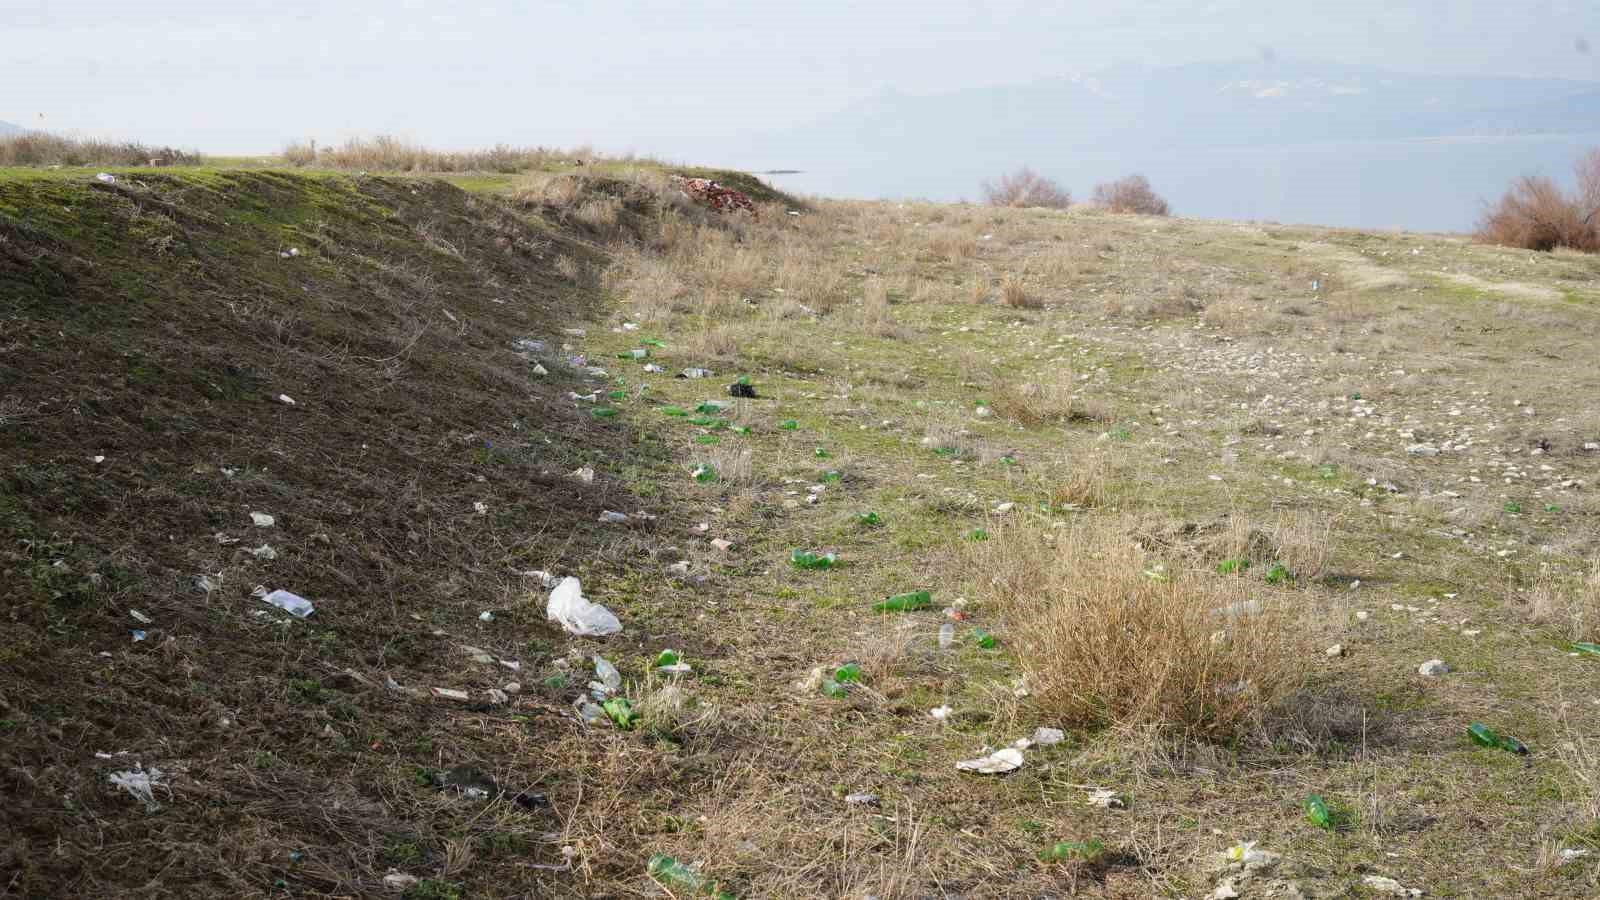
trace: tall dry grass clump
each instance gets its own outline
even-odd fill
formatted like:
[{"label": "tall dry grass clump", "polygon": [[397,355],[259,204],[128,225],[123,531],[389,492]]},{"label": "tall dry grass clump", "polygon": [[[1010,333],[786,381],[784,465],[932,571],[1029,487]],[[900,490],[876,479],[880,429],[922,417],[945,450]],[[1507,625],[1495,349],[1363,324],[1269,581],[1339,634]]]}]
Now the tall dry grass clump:
[{"label": "tall dry grass clump", "polygon": [[1159,216],[1169,215],[1169,206],[1166,200],[1155,193],[1144,176],[1135,174],[1117,180],[1096,185],[1092,194],[1092,203],[1111,212]]},{"label": "tall dry grass clump", "polygon": [[124,167],[159,165],[198,165],[203,161],[199,152],[127,142],[72,138],[41,132],[32,131],[0,138],[0,166],[43,166],[50,165],[77,166],[98,165]]},{"label": "tall dry grass clump", "polygon": [[1541,176],[1523,176],[1518,178],[1479,222],[1476,235],[1483,242],[1544,252],[1565,248],[1589,253],[1600,252],[1600,148],[1595,148],[1576,163],[1576,188],[1570,194],[1551,179]]},{"label": "tall dry grass clump", "polygon": [[1058,183],[1034,171],[1026,165],[1014,172],[1001,176],[993,182],[987,181],[982,184],[983,201],[991,206],[1024,208],[1029,207],[1040,207],[1066,209],[1072,204],[1070,191]]},{"label": "tall dry grass clump", "polygon": [[1030,524],[1010,527],[974,547],[983,595],[998,608],[1007,635],[1041,708],[1076,726],[1154,726],[1190,737],[1223,741],[1242,735],[1301,683],[1303,643],[1298,624],[1281,594],[1252,596],[1252,584],[1206,571],[1159,560],[1141,546],[1130,523],[1114,520],[1087,523],[1054,532]]},{"label": "tall dry grass clump", "polygon": [[1023,309],[1039,309],[1044,307],[1043,300],[1037,295],[1028,291],[1022,279],[1008,273],[1001,281],[1000,292],[1002,301],[1007,307]]},{"label": "tall dry grass clump", "polygon": [[1070,422],[1110,422],[1110,411],[1103,403],[1075,395],[1071,370],[1055,372],[1047,373],[1032,381],[1018,382],[1003,378],[991,378],[985,386],[989,406],[998,415],[1026,428]]},{"label": "tall dry grass clump", "polygon": [[1550,628],[1561,637],[1569,641],[1600,642],[1600,556],[1575,578],[1560,578],[1547,570],[1538,577],[1530,593],[1527,613],[1533,622]]}]

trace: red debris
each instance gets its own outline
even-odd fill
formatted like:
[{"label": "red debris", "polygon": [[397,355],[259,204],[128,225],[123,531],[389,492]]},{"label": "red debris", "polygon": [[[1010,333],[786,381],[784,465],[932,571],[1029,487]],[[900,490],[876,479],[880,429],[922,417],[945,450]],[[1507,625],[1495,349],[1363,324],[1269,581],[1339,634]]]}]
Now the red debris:
[{"label": "red debris", "polygon": [[710,179],[678,177],[674,179],[679,182],[685,194],[692,200],[719,212],[729,212],[740,209],[746,210],[755,216],[756,210],[749,196],[737,190],[726,187]]}]

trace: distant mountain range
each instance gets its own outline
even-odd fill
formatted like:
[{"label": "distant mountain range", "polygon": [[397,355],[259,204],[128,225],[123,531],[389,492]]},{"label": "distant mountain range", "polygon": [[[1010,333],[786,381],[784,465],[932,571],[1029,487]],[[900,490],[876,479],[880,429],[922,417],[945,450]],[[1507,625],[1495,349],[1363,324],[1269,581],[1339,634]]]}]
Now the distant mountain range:
[{"label": "distant mountain range", "polygon": [[806,161],[808,146],[820,149],[848,144],[880,151],[947,146],[954,142],[1010,147],[1040,158],[1073,150],[1102,150],[1118,147],[1252,147],[1319,142],[1565,133],[1600,130],[1600,82],[1496,77],[1410,75],[1368,67],[1332,63],[1250,61],[1157,67],[1125,64],[1088,75],[919,96],[887,91],[856,103],[805,128],[778,136],[776,144],[801,153],[773,162]]},{"label": "distant mountain range", "polygon": [[0,121],[0,136],[2,136],[19,133],[24,130],[20,126],[4,121]]}]

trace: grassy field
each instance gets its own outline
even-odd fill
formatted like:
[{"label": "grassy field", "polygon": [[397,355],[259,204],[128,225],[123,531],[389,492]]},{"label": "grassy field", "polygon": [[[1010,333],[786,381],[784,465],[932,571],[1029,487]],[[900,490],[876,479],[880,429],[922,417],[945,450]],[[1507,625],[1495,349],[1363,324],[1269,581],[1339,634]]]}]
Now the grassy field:
[{"label": "grassy field", "polygon": [[[408,178],[271,170],[125,171],[109,186],[82,172],[0,173],[0,448],[0,573],[16,592],[0,647],[0,754],[7,780],[0,881],[12,896],[355,896],[1130,897],[1391,896],[1389,881],[1439,897],[1591,895],[1600,889],[1600,662],[1571,645],[1600,638],[1600,367],[1600,259],[1483,247],[1450,237],[1052,211],[788,199],[749,180],[759,215],[714,216],[683,201],[659,166],[617,163],[588,170]],[[576,638],[550,622],[537,570],[582,576],[584,593],[620,616],[621,636]],[[627,730],[576,712],[596,653],[615,664],[639,720]],[[957,770],[1042,728],[1063,731],[1004,775]],[[293,620],[251,597],[256,584],[305,594],[318,611]],[[162,770],[148,806],[107,779],[136,765]],[[1471,742],[1475,721],[1526,744],[1526,756]],[[648,868],[655,852],[695,867],[700,887]],[[881,614],[875,602],[923,589],[929,608]],[[793,550],[836,553],[833,569],[796,568]],[[828,695],[825,680],[853,661],[862,675]],[[692,671],[658,673],[657,654],[672,648]],[[1326,827],[1307,821],[1308,795],[1328,806]]]}]

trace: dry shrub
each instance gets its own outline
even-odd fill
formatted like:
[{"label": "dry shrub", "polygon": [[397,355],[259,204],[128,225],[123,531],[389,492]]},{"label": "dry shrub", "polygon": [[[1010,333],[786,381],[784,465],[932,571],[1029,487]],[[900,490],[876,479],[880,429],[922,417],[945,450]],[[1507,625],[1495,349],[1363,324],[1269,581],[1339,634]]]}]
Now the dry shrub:
[{"label": "dry shrub", "polygon": [[199,165],[203,160],[198,152],[127,142],[72,138],[41,132],[30,131],[0,138],[0,166],[40,166],[51,165],[74,166],[98,165],[115,166],[179,165]]},{"label": "dry shrub", "polygon": [[687,352],[701,362],[718,362],[729,361],[735,358],[739,352],[741,341],[740,332],[730,325],[714,325],[703,329],[689,338],[686,344]]},{"label": "dry shrub", "polygon": [[637,318],[651,324],[659,324],[669,319],[673,313],[689,311],[689,287],[667,259],[637,250],[623,254],[604,274],[603,285],[607,290],[629,297]]},{"label": "dry shrub", "polygon": [[1038,309],[1044,306],[1042,299],[1029,293],[1026,289],[1021,278],[1008,274],[1002,279],[1000,290],[1002,300],[1005,305],[1013,308]]},{"label": "dry shrub", "polygon": [[1064,478],[1056,477],[1050,479],[1047,486],[1047,493],[1051,509],[1055,510],[1072,509],[1095,509],[1105,503],[1108,480],[1108,465],[1104,455],[1094,454],[1083,464],[1073,466]]},{"label": "dry shrub", "polygon": [[938,229],[930,233],[926,246],[926,255],[933,260],[941,260],[956,262],[976,257],[978,250],[977,241],[972,235],[962,230],[948,227]]},{"label": "dry shrub", "polygon": [[704,460],[714,468],[717,473],[719,482],[731,485],[747,485],[753,481],[753,452],[749,449],[735,444],[726,443],[710,446]]},{"label": "dry shrub", "polygon": [[1104,423],[1110,421],[1110,414],[1103,404],[1074,395],[1071,370],[1065,370],[1035,381],[1018,383],[998,378],[991,379],[987,386],[989,406],[998,415],[1027,428],[1070,422],[1089,422]]},{"label": "dry shrub", "polygon": [[1054,181],[1024,166],[1013,173],[1001,176],[993,182],[985,181],[981,187],[985,203],[991,206],[1008,207],[1040,207],[1066,209],[1071,205],[1070,191]]},{"label": "dry shrub", "polygon": [[1229,606],[1252,601],[1247,581],[1174,565],[1155,571],[1158,560],[1139,545],[1127,521],[1092,521],[1056,533],[1028,524],[1008,527],[975,547],[976,570],[984,573],[980,590],[997,606],[1010,643],[1041,708],[1070,724],[1082,726],[1155,726],[1198,738],[1225,740],[1241,735],[1300,684],[1304,641],[1283,597],[1257,597],[1246,610]]},{"label": "dry shrub", "polygon": [[1096,185],[1092,197],[1092,203],[1111,212],[1159,216],[1169,215],[1169,204],[1155,193],[1144,176],[1135,174],[1114,181]]},{"label": "dry shrub", "polygon": [[881,338],[901,340],[911,337],[911,331],[895,321],[890,310],[887,288],[878,278],[866,283],[859,318],[860,327],[865,333]]},{"label": "dry shrub", "polygon": [[293,166],[301,167],[314,164],[316,160],[317,154],[315,141],[309,142],[292,142],[286,145],[281,154],[284,161]]},{"label": "dry shrub", "polygon": [[1477,238],[1484,242],[1545,252],[1563,248],[1589,253],[1600,252],[1600,147],[1588,152],[1576,165],[1576,189],[1570,195],[1549,178],[1541,176],[1520,176],[1478,223]]},{"label": "dry shrub", "polygon": [[1571,641],[1600,641],[1600,557],[1596,557],[1585,572],[1574,578],[1563,578],[1548,569],[1541,573],[1530,592],[1527,615],[1534,623],[1549,627],[1564,639]]},{"label": "dry shrub", "polygon": [[1333,518],[1329,515],[1301,510],[1281,513],[1271,534],[1277,562],[1283,563],[1297,580],[1313,581],[1325,574],[1332,552]]},{"label": "dry shrub", "polygon": [[595,196],[585,201],[574,211],[573,218],[604,236],[611,236],[616,232],[621,218],[622,202],[615,197]]}]

